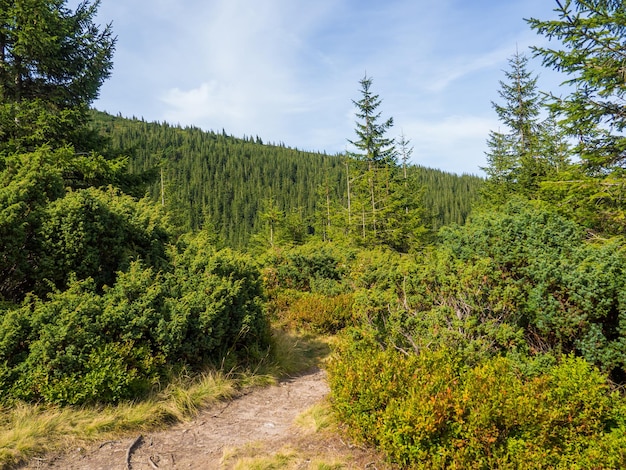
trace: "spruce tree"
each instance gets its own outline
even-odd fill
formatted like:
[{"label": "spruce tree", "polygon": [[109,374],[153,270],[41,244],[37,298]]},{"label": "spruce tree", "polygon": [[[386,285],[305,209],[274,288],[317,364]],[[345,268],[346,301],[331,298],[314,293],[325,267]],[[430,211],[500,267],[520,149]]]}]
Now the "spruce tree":
[{"label": "spruce tree", "polygon": [[543,106],[543,101],[537,86],[537,78],[528,69],[528,58],[523,54],[516,52],[509,61],[509,70],[505,71],[505,81],[500,81],[499,96],[503,99],[502,103],[492,103],[499,119],[505,127],[505,131],[491,131],[488,142],[489,149],[486,155],[488,165],[483,168],[488,177],[488,181],[483,190],[484,195],[488,201],[497,204],[504,203],[512,192],[529,197],[535,197],[539,188],[539,183],[555,172],[555,160],[550,153],[560,137],[554,120],[541,121],[540,117]]},{"label": "spruce tree", "polygon": [[538,33],[557,43],[556,47],[533,47],[536,55],[542,59],[544,65],[567,75],[564,83],[569,86],[565,97],[551,96],[549,106],[570,138],[576,141],[573,151],[580,163],[572,166],[563,177],[546,187],[552,199],[558,202],[565,212],[592,230],[606,235],[623,234],[626,229],[626,184],[624,178],[626,158],[626,115],[624,111],[626,66],[626,2],[622,0],[556,0],[557,19],[549,20],[529,19],[529,25]]},{"label": "spruce tree", "polygon": [[393,118],[391,117],[381,123],[380,118],[382,113],[377,110],[382,102],[378,95],[373,93],[371,89],[373,79],[365,75],[359,82],[361,86],[361,99],[352,101],[357,110],[356,115],[358,119],[355,131],[358,139],[348,141],[358,150],[351,154],[359,160],[366,162],[369,169],[380,164],[395,164],[397,160],[397,154],[394,145],[394,139],[386,138],[386,133],[393,125]]},{"label": "spruce tree", "polygon": [[[421,232],[421,221],[420,204],[421,190],[403,179],[398,164],[398,153],[395,147],[393,138],[387,137],[387,132],[393,125],[393,117],[381,121],[381,112],[377,110],[382,102],[378,95],[372,92],[372,78],[365,76],[360,80],[361,90],[361,99],[352,101],[356,108],[357,121],[355,131],[357,139],[348,141],[355,147],[355,151],[350,153],[346,165],[348,213],[348,232],[366,246],[381,244],[389,246],[400,251],[407,251]],[[408,153],[408,148],[403,149]]]},{"label": "spruce tree", "polygon": [[66,7],[66,0],[22,0],[16,1],[0,0],[0,153],[30,151],[43,144],[55,147],[71,143],[82,151],[87,150],[91,142],[84,126],[88,119],[88,107],[95,99],[103,82],[110,74],[115,41],[110,26],[100,27],[93,22],[100,2],[82,1],[74,11]]},{"label": "spruce tree", "polygon": [[552,20],[529,19],[529,24],[538,34],[560,42],[560,47],[533,47],[536,55],[542,58],[544,65],[568,75],[566,82],[573,90],[564,98],[553,97],[551,108],[563,118],[569,134],[577,139],[578,144],[575,150],[588,169],[602,173],[616,166],[623,167],[626,160],[626,114],[623,109],[626,98],[625,78],[626,74],[626,5],[625,0],[556,0],[558,19]]},{"label": "spruce tree", "polygon": [[[115,218],[111,206],[122,197],[117,193],[110,199],[93,195],[87,190],[111,185],[120,187],[126,178],[124,159],[108,159],[91,152],[99,143],[87,126],[89,104],[96,98],[101,84],[109,75],[115,40],[108,25],[101,29],[93,23],[99,2],[83,1],[73,12],[65,6],[66,0],[0,0],[0,189],[0,299],[19,300],[32,290],[43,294],[53,285],[61,289],[70,272],[87,276],[85,267],[97,264],[95,254],[83,255],[80,238],[94,240],[92,244],[97,250],[108,245],[102,241],[124,224],[118,220],[112,224],[101,222],[107,217]],[[59,214],[62,219],[58,224],[66,229],[76,226],[81,229],[67,230],[77,239],[58,240],[66,235],[49,220]],[[108,270],[112,276],[123,266],[105,263],[94,268],[93,277]],[[75,210],[85,218],[72,221],[73,209],[83,203],[88,206]],[[133,252],[122,243],[113,243],[122,251]],[[109,249],[110,259],[123,259],[112,254]],[[134,240],[135,248],[143,243],[138,240]]]},{"label": "spruce tree", "polygon": [[513,151],[519,156],[530,154],[536,152],[539,123],[539,117],[541,109],[541,97],[538,90],[537,83],[538,78],[528,70],[528,58],[517,51],[509,61],[509,70],[505,72],[506,81],[499,81],[500,89],[498,93],[504,104],[492,103],[492,104],[500,120],[510,131],[510,135],[512,139]]}]

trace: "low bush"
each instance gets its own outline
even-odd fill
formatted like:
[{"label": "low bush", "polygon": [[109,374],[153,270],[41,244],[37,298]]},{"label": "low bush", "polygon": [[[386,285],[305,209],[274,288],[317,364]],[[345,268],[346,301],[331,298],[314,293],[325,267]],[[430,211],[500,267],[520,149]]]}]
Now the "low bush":
[{"label": "low bush", "polygon": [[512,468],[623,468],[626,463],[626,432],[625,406],[622,398],[607,386],[606,376],[581,358],[565,356],[553,361],[493,357],[474,367],[465,367],[453,352],[444,349],[408,355],[393,349],[383,350],[373,341],[353,336],[350,344],[340,349],[328,368],[334,406],[355,437],[376,445],[394,462],[405,468]]},{"label": "low bush", "polygon": [[348,269],[348,262],[353,256],[352,250],[342,250],[340,247],[321,242],[314,242],[288,249],[277,249],[268,253],[267,258],[264,263],[266,267],[264,272],[267,289],[293,289],[314,292],[327,295],[333,295],[344,293],[347,288],[342,283]]},{"label": "low bush", "polygon": [[291,329],[303,329],[322,334],[335,334],[348,326],[354,326],[355,321],[352,313],[353,295],[349,294],[342,294],[331,296],[313,293],[293,291],[283,291],[273,300],[273,305],[281,308],[275,311],[275,318],[279,324]]},{"label": "low bush", "polygon": [[184,367],[198,370],[229,355],[246,359],[265,350],[269,343],[269,329],[263,306],[260,272],[248,257],[228,251],[214,252],[197,238],[182,244],[174,255],[173,272],[160,273],[135,261],[126,272],[118,273],[116,284],[100,293],[92,279],[72,282],[69,289],[49,295],[46,300],[31,296],[19,307],[0,312],[0,402],[19,400],[60,404],[108,403],[137,398],[170,373],[171,369]]},{"label": "low bush", "polygon": [[441,243],[432,250],[425,249],[418,260],[396,259],[374,252],[369,260],[354,262],[355,312],[375,332],[380,345],[415,351],[425,348],[448,347],[454,349],[469,366],[489,357],[511,351],[529,354],[575,354],[584,358],[619,383],[626,382],[626,344],[623,340],[626,322],[626,257],[622,241],[587,239],[583,228],[540,203],[513,200],[496,212],[477,212],[465,227],[449,227],[441,231]]}]

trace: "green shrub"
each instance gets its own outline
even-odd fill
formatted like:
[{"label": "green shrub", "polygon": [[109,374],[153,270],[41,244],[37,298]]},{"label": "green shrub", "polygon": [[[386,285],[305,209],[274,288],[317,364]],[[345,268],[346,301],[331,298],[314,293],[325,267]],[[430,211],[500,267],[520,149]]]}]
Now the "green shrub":
[{"label": "green shrub", "polygon": [[288,249],[278,249],[269,253],[264,263],[266,267],[265,273],[266,285],[269,289],[284,288],[315,292],[328,295],[334,295],[345,292],[342,281],[347,271],[347,262],[353,255],[352,250],[343,251],[338,247],[327,243],[314,242]]},{"label": "green shrub", "polygon": [[581,358],[563,357],[555,364],[520,361],[504,357],[495,357],[473,367],[467,367],[449,350],[428,351],[407,355],[393,349],[382,350],[373,341],[353,336],[351,345],[340,349],[328,369],[334,407],[356,437],[378,446],[390,459],[404,468],[622,468],[626,463],[626,425],[623,415],[625,405],[622,396],[610,392],[605,376]]},{"label": "green shrub", "polygon": [[440,246],[424,251],[418,260],[397,259],[374,252],[368,260],[365,253],[354,262],[355,312],[374,332],[380,345],[416,351],[426,346],[432,349],[439,347],[453,348],[470,365],[494,355],[509,351],[537,354],[548,352],[580,355],[619,382],[626,381],[626,343],[623,339],[626,332],[626,256],[620,240],[589,241],[582,228],[546,207],[528,202],[512,201],[497,212],[476,213],[468,225],[442,230]]},{"label": "green shrub", "polygon": [[353,326],[355,322],[352,311],[353,299],[352,294],[342,294],[330,296],[315,293],[301,292],[290,290],[284,290],[276,295],[273,304],[276,308],[279,304],[281,309],[275,312],[275,317],[280,324],[289,328],[306,329],[319,333],[330,334],[335,334],[348,326]]},{"label": "green shrub", "polygon": [[[451,251],[452,256],[462,263],[474,264],[488,258],[493,272],[485,286],[502,298],[510,298],[511,302],[508,312],[504,312],[504,321],[524,327],[529,347],[537,351],[549,349],[558,352],[576,352],[618,380],[624,379],[626,367],[626,348],[623,340],[626,321],[626,257],[620,240],[593,242],[586,240],[584,229],[545,206],[514,200],[497,213],[487,212],[477,214],[469,225],[462,229],[447,231],[444,235],[445,244]],[[493,305],[488,301],[485,306]]]},{"label": "green shrub", "polygon": [[167,376],[171,368],[187,367],[194,370],[220,360],[228,354],[245,360],[268,347],[269,329],[262,306],[263,298],[259,271],[249,258],[229,251],[216,252],[203,244],[201,238],[190,239],[180,252],[174,253],[175,269],[168,273],[159,273],[134,261],[127,271],[118,273],[116,283],[100,293],[92,280],[70,282],[69,289],[51,294],[45,300],[30,296],[20,307],[0,312],[0,401],[5,403],[16,399],[61,404],[104,403],[136,398]]},{"label": "green shrub", "polygon": [[105,285],[111,286],[115,283],[116,273],[127,269],[133,259],[141,258],[144,262],[153,266],[164,267],[165,247],[167,235],[158,206],[152,205],[145,200],[138,201],[112,188],[105,190],[90,188],[76,191],[68,191],[64,196],[48,204],[42,214],[39,236],[42,245],[38,272],[39,280],[34,290],[41,296],[48,292],[50,283],[59,290],[65,289],[69,278],[73,275],[80,279],[91,277],[99,288]]},{"label": "green shrub", "polygon": [[117,271],[127,269],[131,260],[140,257],[147,263],[158,267],[163,258],[168,229],[161,208],[145,199],[137,200],[108,185],[124,179],[124,159],[108,160],[101,156],[76,153],[72,147],[63,147],[55,150],[42,146],[31,153],[4,156],[0,170],[0,260],[0,300],[20,302],[31,292],[44,296],[55,289],[65,289],[73,274],[79,279],[92,277],[98,286],[112,285]]}]

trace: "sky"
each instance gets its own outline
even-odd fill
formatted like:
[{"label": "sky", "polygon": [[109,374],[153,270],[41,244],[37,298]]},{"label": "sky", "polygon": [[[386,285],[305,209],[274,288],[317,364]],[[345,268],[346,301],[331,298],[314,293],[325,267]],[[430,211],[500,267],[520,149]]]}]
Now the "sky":
[{"label": "sky", "polygon": [[[485,165],[486,141],[490,130],[502,130],[491,102],[502,102],[497,93],[509,60],[516,51],[532,56],[529,46],[545,45],[547,40],[530,29],[523,18],[555,19],[554,0],[103,0],[96,21],[103,25],[110,22],[117,39],[113,71],[93,105],[98,109],[113,114],[225,132],[236,137],[258,136],[266,143],[280,143],[300,149],[336,154],[349,150],[348,139],[355,140],[355,100],[360,99],[360,80],[366,75],[372,78],[372,91],[380,97],[381,120],[393,116],[394,124],[387,137],[407,136],[413,149],[412,163],[456,173],[482,174],[480,167]],[[538,88],[552,91],[563,79],[533,59],[528,67],[539,77]]]}]

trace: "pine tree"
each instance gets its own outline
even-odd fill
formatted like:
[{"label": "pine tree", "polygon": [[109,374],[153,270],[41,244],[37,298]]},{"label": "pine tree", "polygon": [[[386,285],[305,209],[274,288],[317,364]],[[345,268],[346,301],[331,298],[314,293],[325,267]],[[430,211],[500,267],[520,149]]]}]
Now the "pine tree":
[{"label": "pine tree", "polygon": [[502,202],[514,190],[515,180],[515,173],[518,167],[519,159],[512,151],[513,146],[510,137],[502,132],[490,131],[489,138],[487,142],[488,150],[486,153],[487,166],[482,168],[485,172],[488,178],[487,183],[483,188],[483,193],[491,202]]},{"label": "pine tree", "polygon": [[616,165],[623,167],[626,160],[626,116],[624,112],[626,67],[626,2],[622,0],[556,0],[558,20],[529,19],[529,25],[540,35],[560,41],[562,48],[534,47],[535,54],[542,58],[544,65],[566,74],[568,78],[565,83],[569,84],[573,91],[565,98],[553,97],[551,108],[559,115],[563,117],[569,134],[579,140],[575,151],[590,170],[603,172]]},{"label": "pine tree", "polygon": [[407,177],[407,168],[409,164],[410,159],[413,153],[414,149],[410,144],[410,140],[409,140],[402,131],[400,138],[398,142],[399,148],[399,153],[401,158],[402,164],[403,177],[406,181]]},{"label": "pine tree", "polygon": [[0,0],[0,152],[29,151],[44,143],[55,147],[66,144],[72,144],[79,147],[90,147],[92,135],[85,134],[88,106],[97,96],[102,83],[110,74],[115,40],[109,25],[101,29],[93,22],[100,1],[82,1],[73,12],[65,6],[67,0],[24,0],[16,1]]}]

